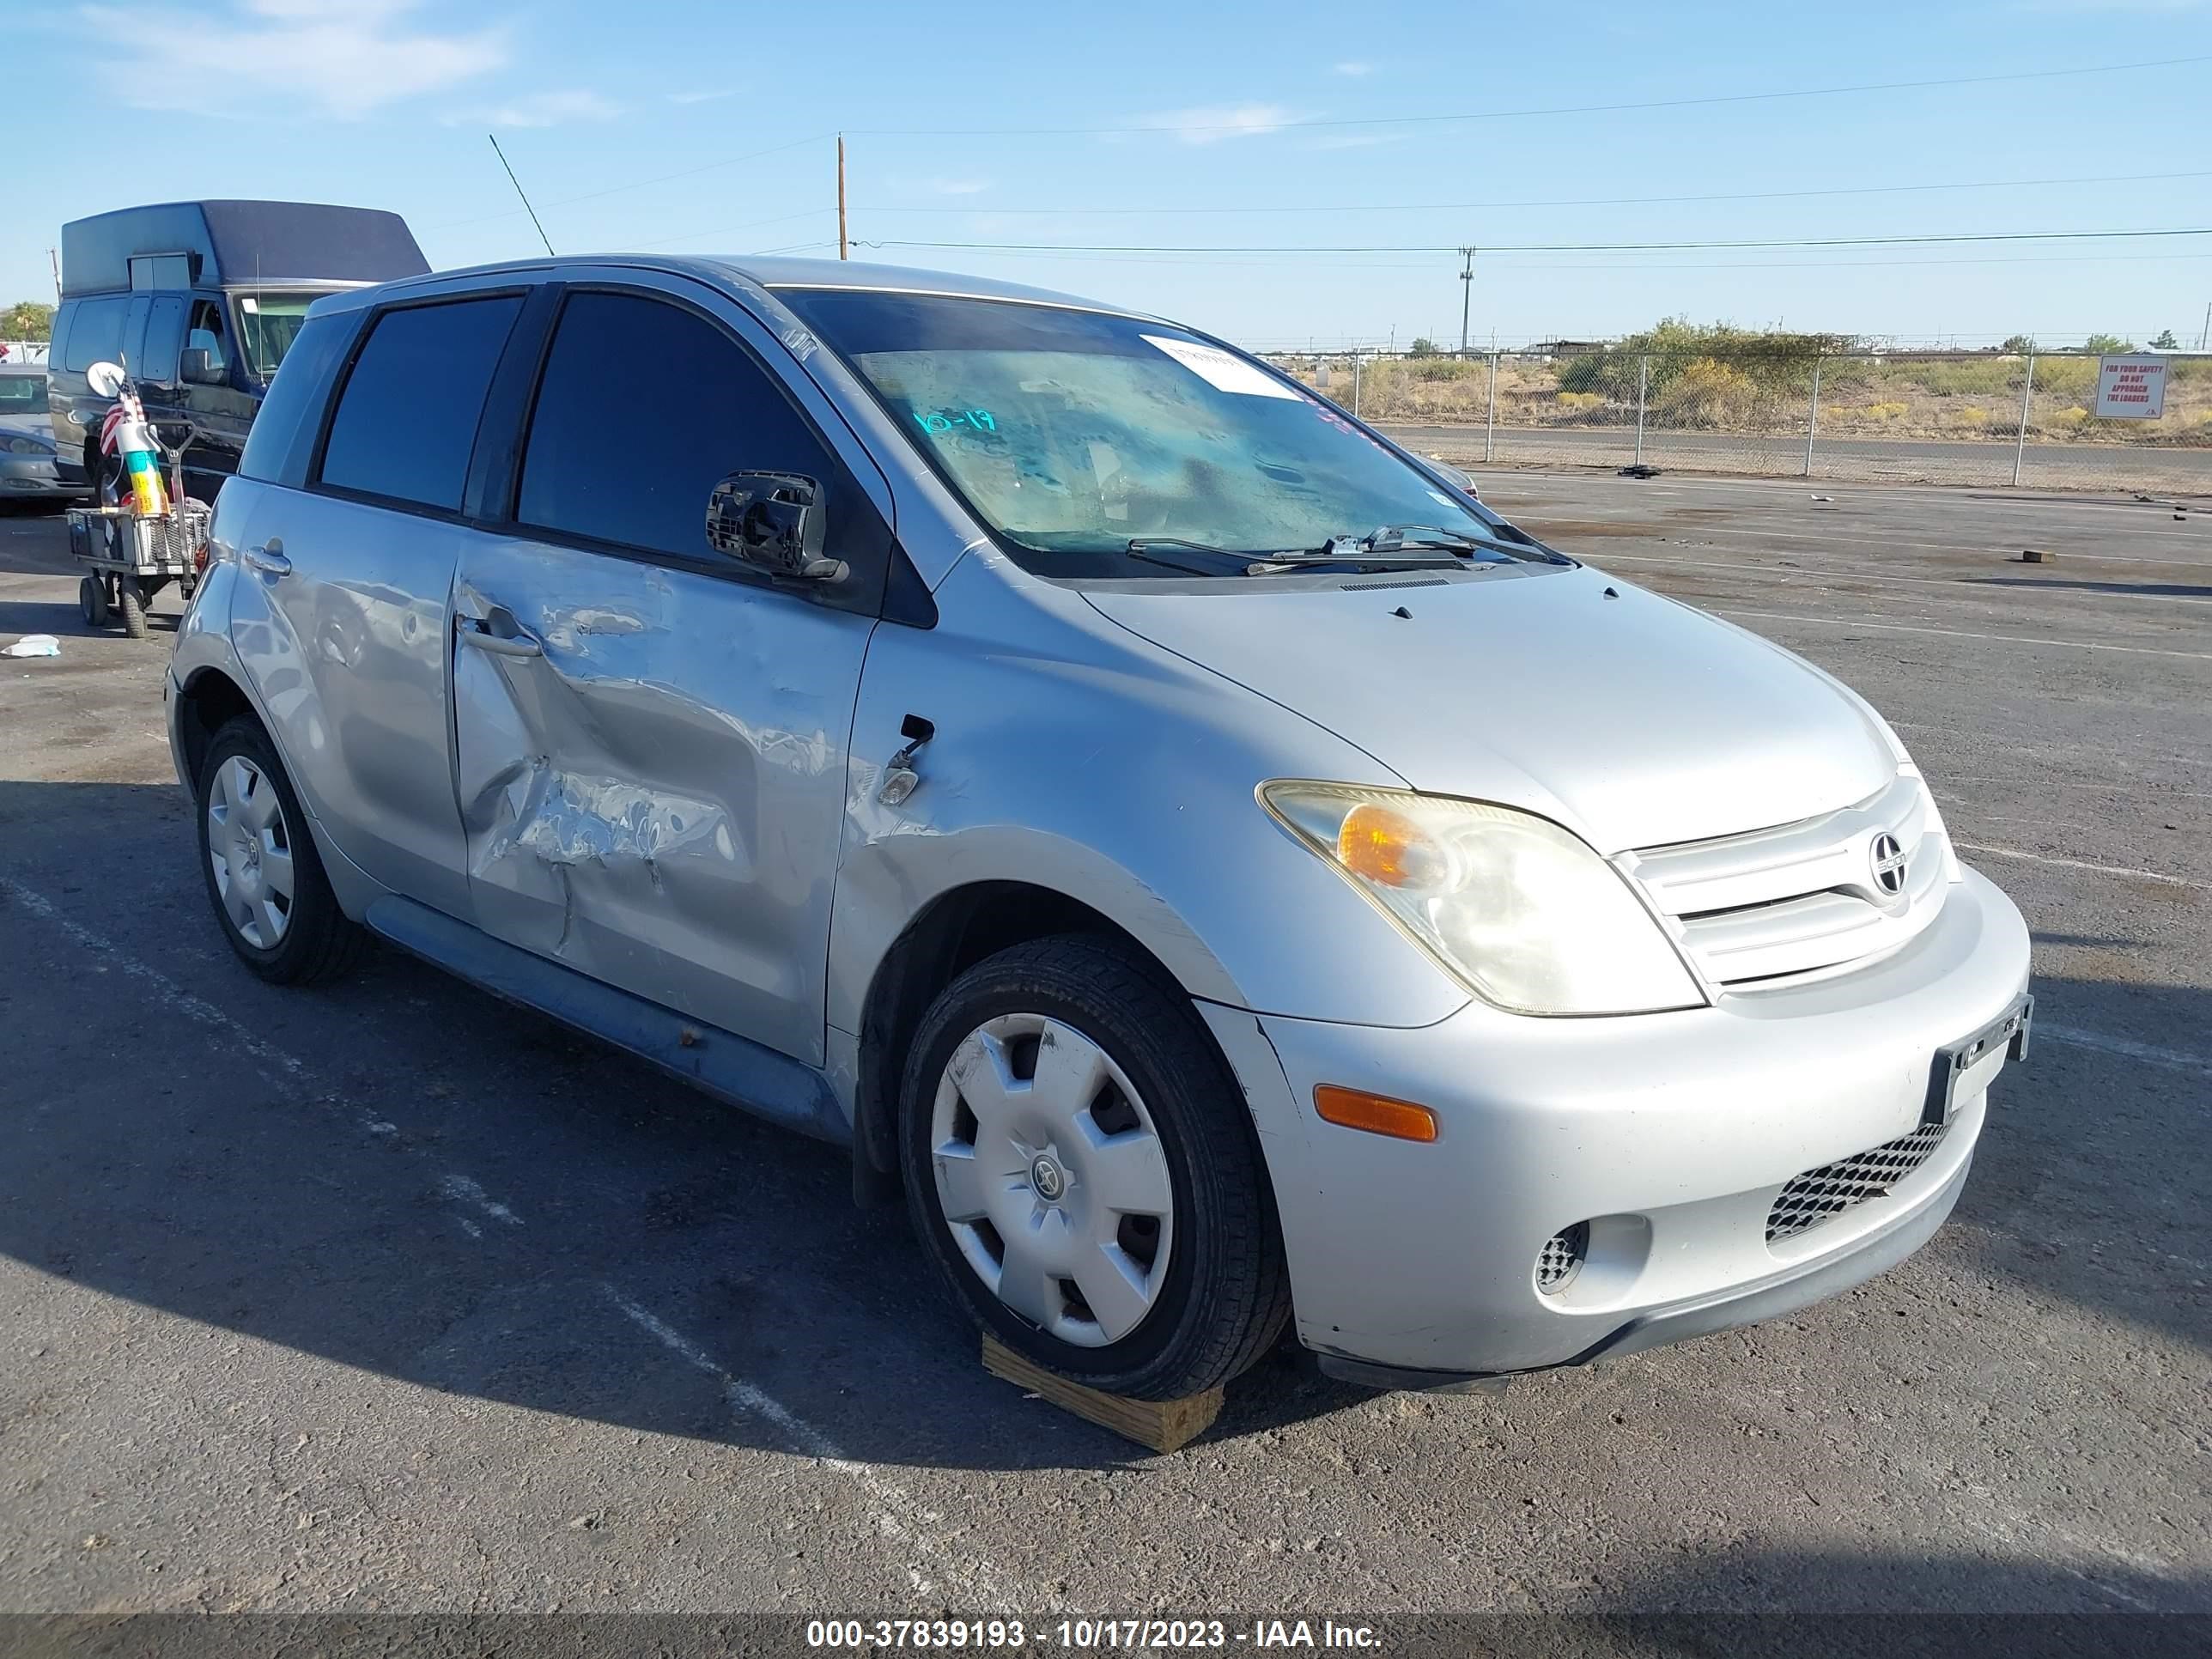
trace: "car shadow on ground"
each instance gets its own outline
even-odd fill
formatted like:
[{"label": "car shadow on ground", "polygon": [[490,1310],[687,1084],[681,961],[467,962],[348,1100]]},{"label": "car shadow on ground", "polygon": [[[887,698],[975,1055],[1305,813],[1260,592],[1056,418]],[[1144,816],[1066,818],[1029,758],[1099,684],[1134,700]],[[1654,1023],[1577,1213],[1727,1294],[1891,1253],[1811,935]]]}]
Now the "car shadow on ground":
[{"label": "car shadow on ground", "polygon": [[[434,1390],[659,1432],[791,1449],[790,1429],[739,1405],[742,1382],[868,1462],[960,1468],[1105,1468],[1143,1455],[1111,1436],[1030,1401],[980,1370],[974,1334],[944,1308],[897,1209],[854,1210],[846,1155],[724,1108],[635,1061],[386,950],[329,988],[283,991],[251,978],[224,946],[199,881],[191,809],[172,787],[0,781],[0,959],[21,967],[0,981],[9,1086],[0,1093],[0,1254],[74,1285]],[[1937,1247],[1966,1251],[1978,1270],[2206,1349],[2203,1073],[2133,1064],[2047,1037],[2002,1090],[1964,1201]],[[2160,1041],[2212,1027],[2212,994],[2192,988],[2042,981],[2039,1018]],[[1358,1407],[1370,1398],[1280,1352],[1235,1387],[1213,1437],[1249,1435]]]},{"label": "car shadow on ground", "polygon": [[[1611,1589],[1607,1600],[1620,1613],[1661,1617],[1642,1628],[1657,1653],[1853,1653],[1884,1659],[1906,1654],[2081,1655],[2180,1651],[2190,1633],[2174,1615],[2212,1613],[2212,1577],[2201,1572],[2166,1576],[2094,1556],[2064,1563],[2006,1557],[2001,1546],[1982,1553],[1963,1547],[1955,1553],[1904,1553],[1881,1550],[1735,1548],[1688,1550]],[[1668,1628],[1669,1615],[1686,1615],[1680,1628]]]}]

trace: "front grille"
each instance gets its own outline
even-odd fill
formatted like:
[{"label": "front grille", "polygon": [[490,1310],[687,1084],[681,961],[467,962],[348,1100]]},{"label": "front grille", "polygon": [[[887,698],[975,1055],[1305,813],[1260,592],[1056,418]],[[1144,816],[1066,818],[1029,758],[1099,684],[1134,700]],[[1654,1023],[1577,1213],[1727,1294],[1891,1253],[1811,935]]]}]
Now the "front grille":
[{"label": "front grille", "polygon": [[[1619,860],[1646,891],[1666,925],[1709,984],[1744,989],[1845,969],[1890,955],[1936,919],[1946,895],[1949,857],[1942,821],[1920,777],[1909,770],[1864,802],[1819,817],[1743,835],[1638,851]],[[1877,841],[1893,838],[1902,858],[1901,891],[1884,891],[1873,855]]]},{"label": "front grille", "polygon": [[1578,1223],[1547,1240],[1540,1250],[1535,1272],[1538,1291],[1547,1296],[1559,1294],[1574,1279],[1586,1257],[1589,1236],[1588,1223]]},{"label": "front grille", "polygon": [[1922,1165],[1934,1153],[1945,1137],[1947,1124],[1924,1124],[1907,1135],[1854,1156],[1800,1174],[1785,1185],[1770,1209],[1765,1234],[1769,1245],[1801,1235],[1859,1204],[1884,1194]]}]

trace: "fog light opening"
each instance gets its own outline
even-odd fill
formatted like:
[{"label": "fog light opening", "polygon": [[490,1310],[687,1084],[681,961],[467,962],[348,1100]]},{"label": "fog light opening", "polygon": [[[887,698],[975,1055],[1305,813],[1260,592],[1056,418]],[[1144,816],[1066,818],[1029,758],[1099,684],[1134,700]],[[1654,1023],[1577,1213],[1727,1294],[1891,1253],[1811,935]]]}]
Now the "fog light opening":
[{"label": "fog light opening", "polygon": [[1537,1255],[1534,1271],[1536,1287],[1540,1293],[1548,1297],[1560,1295],[1579,1274],[1587,1258],[1589,1241],[1589,1223],[1580,1221],[1547,1239]]}]

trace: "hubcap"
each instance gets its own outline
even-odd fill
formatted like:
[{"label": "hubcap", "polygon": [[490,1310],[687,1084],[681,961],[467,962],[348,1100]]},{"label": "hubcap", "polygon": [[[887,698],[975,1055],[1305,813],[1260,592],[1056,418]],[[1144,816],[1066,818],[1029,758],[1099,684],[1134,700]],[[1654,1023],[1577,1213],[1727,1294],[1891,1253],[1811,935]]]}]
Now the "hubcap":
[{"label": "hubcap", "polygon": [[1060,1021],[1040,1014],[1018,1013],[998,1018],[973,1030],[956,1048],[939,1081],[932,1109],[933,1164],[939,1207],[965,1261],[999,1300],[1026,1322],[1073,1346],[1103,1346],[1129,1335],[1149,1316],[1164,1284],[1173,1240],[1173,1199],[1165,1155],[1150,1114],[1120,1068],[1097,1042]]},{"label": "hubcap", "polygon": [[294,903],[294,869],[290,834],[274,784],[251,760],[234,755],[219,766],[210,786],[206,812],[208,854],[220,907],[228,923],[247,944],[263,951],[276,947],[288,928]]}]

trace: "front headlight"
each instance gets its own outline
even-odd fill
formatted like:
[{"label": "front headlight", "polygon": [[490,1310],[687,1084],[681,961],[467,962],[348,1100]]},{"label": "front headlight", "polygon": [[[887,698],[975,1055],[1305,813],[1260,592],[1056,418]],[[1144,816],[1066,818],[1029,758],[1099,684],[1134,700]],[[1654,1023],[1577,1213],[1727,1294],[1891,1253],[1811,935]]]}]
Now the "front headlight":
[{"label": "front headlight", "polygon": [[1261,799],[1280,821],[1407,932],[1477,996],[1507,1011],[1539,1015],[1595,1015],[1656,1012],[1703,1006],[1706,1000],[1672,945],[1617,871],[1576,836],[1542,817],[1497,805],[1400,791],[1306,781],[1276,781],[1261,786]]},{"label": "front headlight", "polygon": [[0,449],[8,453],[52,457],[57,453],[54,446],[28,436],[9,436],[0,440]]}]

